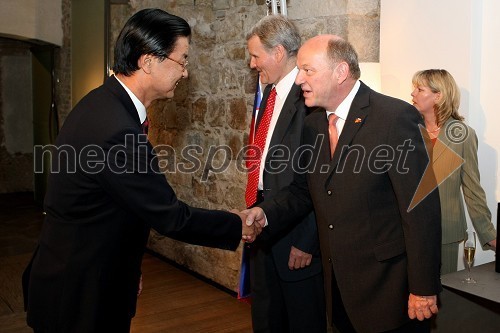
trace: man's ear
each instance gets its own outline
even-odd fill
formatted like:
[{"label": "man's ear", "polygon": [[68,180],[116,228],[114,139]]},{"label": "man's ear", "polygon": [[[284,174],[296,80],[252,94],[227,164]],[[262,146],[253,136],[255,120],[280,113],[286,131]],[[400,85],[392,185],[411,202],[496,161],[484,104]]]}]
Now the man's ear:
[{"label": "man's ear", "polygon": [[274,46],[273,52],[275,59],[276,63],[280,63],[283,59],[285,56],[287,52],[284,47],[280,44],[275,47]]},{"label": "man's ear", "polygon": [[338,84],[341,84],[346,80],[349,75],[349,67],[347,63],[346,62],[342,62],[338,64],[336,68],[336,72]]},{"label": "man's ear", "polygon": [[153,60],[153,56],[149,54],[145,54],[141,55],[138,61],[138,67],[143,70],[146,74],[150,74],[151,72],[151,65]]}]

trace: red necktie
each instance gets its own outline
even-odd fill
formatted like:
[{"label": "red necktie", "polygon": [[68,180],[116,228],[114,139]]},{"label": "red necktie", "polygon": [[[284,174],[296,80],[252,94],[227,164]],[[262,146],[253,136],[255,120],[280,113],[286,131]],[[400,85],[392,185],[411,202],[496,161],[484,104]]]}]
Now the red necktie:
[{"label": "red necktie", "polygon": [[338,132],[336,127],[336,123],[339,118],[338,116],[333,113],[332,113],[328,116],[329,130],[328,128],[329,133],[330,151],[331,158],[332,160],[335,150],[338,140]]},{"label": "red necktie", "polygon": [[141,126],[142,126],[143,133],[147,135],[148,134],[149,122],[147,118],[146,118],[144,122],[143,122]]},{"label": "red necktie", "polygon": [[266,107],[257,128],[255,138],[249,138],[250,144],[255,146],[255,153],[251,159],[252,160],[247,161],[247,167],[249,170],[248,175],[248,179],[245,196],[246,204],[248,208],[254,205],[257,199],[257,194],[260,171],[260,167],[262,156],[265,146],[267,135],[273,112],[276,98],[276,91],[273,87],[267,100]]}]

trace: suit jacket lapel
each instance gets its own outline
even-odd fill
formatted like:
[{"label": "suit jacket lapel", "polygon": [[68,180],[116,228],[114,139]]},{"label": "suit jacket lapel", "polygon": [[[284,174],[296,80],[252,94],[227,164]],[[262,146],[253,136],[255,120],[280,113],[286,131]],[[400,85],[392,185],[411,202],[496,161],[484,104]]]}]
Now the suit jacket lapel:
[{"label": "suit jacket lapel", "polygon": [[322,109],[322,116],[319,124],[318,133],[323,136],[323,144],[322,144],[320,153],[319,158],[319,165],[328,165],[332,163],[332,160],[330,156],[329,132],[329,128],[328,119],[326,116],[326,110]]},{"label": "suit jacket lapel", "polygon": [[259,105],[259,110],[255,124],[255,132],[253,133],[256,133],[260,122],[262,118],[267,102],[272,86],[271,84],[268,84],[265,88],[261,102],[260,107]]},{"label": "suit jacket lapel", "polygon": [[437,140],[429,151],[432,151],[432,165],[436,179],[437,185],[439,185],[447,179],[459,168],[465,163],[465,161],[460,152],[458,153],[454,150],[461,146],[455,147],[451,146],[451,141],[447,137],[446,130],[452,121],[449,118],[442,127]]},{"label": "suit jacket lapel", "polygon": [[104,81],[104,86],[114,94],[121,102],[124,106],[127,111],[136,121],[140,128],[141,124],[137,110],[130,97],[126,91],[123,87],[114,76],[110,76],[112,77],[107,78],[105,82]]},{"label": "suit jacket lapel", "polygon": [[328,125],[328,121],[326,117],[326,112],[324,108],[317,108],[311,112],[308,118],[311,119],[311,124],[313,125],[307,134],[307,140],[303,143],[316,147],[317,151],[314,152],[314,165],[309,165],[315,170],[320,170],[315,168],[319,168],[322,170],[314,176],[325,175],[325,172],[322,166],[330,165],[331,161],[330,156],[329,140]]},{"label": "suit jacket lapel", "polygon": [[296,102],[299,101],[301,94],[301,87],[294,84],[291,89],[285,101],[276,124],[270,143],[270,148],[281,143],[297,111],[297,107],[295,105]]},{"label": "suit jacket lapel", "polygon": [[343,155],[344,155],[356,134],[363,125],[370,110],[370,97],[371,89],[362,82],[361,85],[352,103],[346,120],[337,144],[335,152],[331,162],[331,172],[328,179],[330,179],[338,164]]},{"label": "suit jacket lapel", "polygon": [[432,158],[433,164],[435,163],[448,148],[451,142],[450,141],[446,136],[446,129],[450,122],[451,122],[449,118],[442,127],[440,131],[438,136],[438,140],[440,140],[442,144],[434,144],[433,148],[432,149]]}]

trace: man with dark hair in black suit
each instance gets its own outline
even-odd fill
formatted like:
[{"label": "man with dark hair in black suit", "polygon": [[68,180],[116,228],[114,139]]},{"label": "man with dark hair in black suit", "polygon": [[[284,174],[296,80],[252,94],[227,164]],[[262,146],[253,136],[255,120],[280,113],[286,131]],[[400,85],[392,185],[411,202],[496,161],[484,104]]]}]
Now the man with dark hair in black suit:
[{"label": "man with dark hair in black suit", "polygon": [[251,241],[259,230],[249,229],[242,222],[243,217],[228,212],[193,208],[177,199],[173,190],[159,170],[152,148],[142,131],[141,124],[146,120],[146,109],[154,100],[173,97],[176,84],[188,75],[186,68],[191,30],[186,20],[157,9],[146,9],[138,12],[130,18],[119,35],[115,49],[114,76],[107,79],[103,85],[89,93],[75,107],[66,120],[56,141],[57,154],[52,154],[52,164],[60,166],[60,171],[50,173],[44,206],[47,216],[43,226],[38,247],[23,277],[28,323],[37,332],[57,333],[129,332],[131,319],[135,313],[142,257],[151,227],[168,236],[191,243],[234,250],[238,247],[241,239]]}]

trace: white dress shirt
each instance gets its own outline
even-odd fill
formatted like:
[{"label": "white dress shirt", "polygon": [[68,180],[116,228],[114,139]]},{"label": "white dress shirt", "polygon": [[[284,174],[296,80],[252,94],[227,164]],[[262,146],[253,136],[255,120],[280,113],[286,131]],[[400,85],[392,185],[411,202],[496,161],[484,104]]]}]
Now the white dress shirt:
[{"label": "white dress shirt", "polygon": [[117,80],[124,88],[132,100],[138,114],[141,124],[146,120],[146,116],[147,116],[145,107],[142,103],[133,93],[128,87],[115,76]]},{"label": "white dress shirt", "polygon": [[336,110],[332,111],[327,110],[326,113],[327,121],[330,114],[335,113],[339,118],[336,123],[337,131],[339,137],[343,128],[351,106],[352,102],[360,87],[360,82],[358,79],[352,89],[348,95],[341,103]]},{"label": "white dress shirt", "polygon": [[[276,99],[272,117],[270,123],[268,131],[265,145],[261,161],[258,188],[258,190],[263,190],[263,175],[265,164],[265,160],[269,149],[269,145],[275,128],[282,109],[285,101],[295,81],[295,79],[298,73],[298,68],[294,67],[288,74],[275,85],[273,86],[276,90]],[[258,110],[260,111],[264,112],[264,110]]]}]

